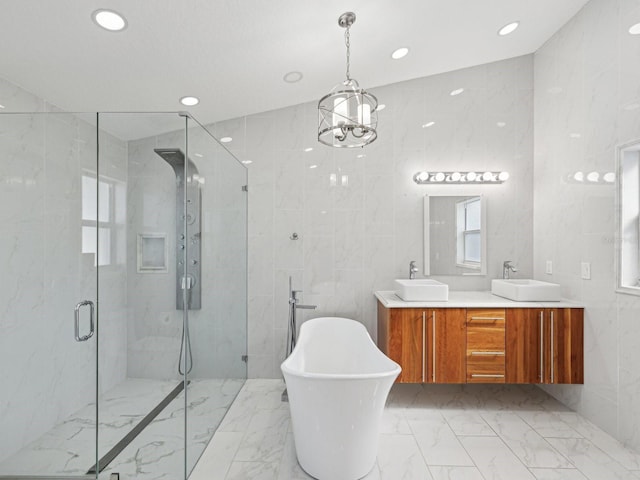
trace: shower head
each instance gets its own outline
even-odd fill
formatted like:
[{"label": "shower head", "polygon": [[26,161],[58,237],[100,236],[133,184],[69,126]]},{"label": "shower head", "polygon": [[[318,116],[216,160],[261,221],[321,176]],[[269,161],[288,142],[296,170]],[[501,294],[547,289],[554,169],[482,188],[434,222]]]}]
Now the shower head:
[{"label": "shower head", "polygon": [[175,169],[178,168],[184,167],[184,161],[185,157],[183,152],[179,149],[175,148],[159,148],[154,150],[154,152],[164,159],[168,163]]},{"label": "shower head", "polygon": [[[177,148],[158,148],[153,151],[164,159],[168,164],[172,166],[177,176],[181,176],[184,170],[185,156],[181,150]],[[190,175],[198,174],[198,170],[191,160],[188,158],[188,169]]]}]

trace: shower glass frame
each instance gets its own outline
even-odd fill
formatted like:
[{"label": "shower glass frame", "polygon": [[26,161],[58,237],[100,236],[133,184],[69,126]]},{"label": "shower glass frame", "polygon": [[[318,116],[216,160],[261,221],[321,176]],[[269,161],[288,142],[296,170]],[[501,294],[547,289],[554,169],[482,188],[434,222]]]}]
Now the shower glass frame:
[{"label": "shower glass frame", "polygon": [[[94,250],[95,264],[92,275],[95,282],[94,294],[91,299],[95,305],[95,335],[87,340],[86,346],[91,346],[91,357],[94,364],[92,368],[94,378],[90,404],[92,403],[95,413],[90,420],[85,419],[84,427],[92,426],[95,434],[95,444],[90,458],[99,472],[100,462],[107,448],[111,447],[113,442],[106,444],[103,438],[103,410],[108,407],[109,398],[104,404],[102,396],[109,388],[105,383],[110,385],[112,375],[109,371],[109,366],[115,364],[120,365],[130,360],[130,353],[124,352],[124,361],[117,351],[111,349],[114,342],[124,336],[129,343],[132,327],[127,319],[122,332],[122,325],[114,328],[112,321],[120,315],[131,316],[131,306],[126,299],[123,305],[117,304],[118,295],[122,294],[117,285],[119,278],[109,266],[101,265],[100,256],[114,253],[119,246],[102,241],[101,230],[120,227],[110,219],[101,218],[107,190],[112,193],[109,199],[113,208],[115,191],[125,185],[127,217],[124,224],[125,236],[124,244],[126,250],[125,257],[118,260],[124,261],[126,298],[130,298],[138,293],[130,291],[131,268],[136,269],[136,265],[132,265],[131,237],[134,232],[128,231],[132,228],[128,214],[131,207],[128,189],[132,188],[130,175],[131,149],[134,142],[130,140],[125,141],[126,147],[127,165],[124,179],[118,177],[118,172],[114,175],[109,170],[118,166],[110,163],[110,148],[118,149],[117,142],[110,143],[109,138],[112,134],[102,128],[107,124],[116,125],[124,118],[134,121],[147,117],[154,119],[152,127],[165,124],[165,128],[159,133],[148,137],[160,147],[163,142],[182,149],[186,158],[194,159],[196,164],[202,162],[204,169],[199,166],[200,174],[198,179],[205,187],[202,194],[209,197],[212,206],[203,209],[200,227],[202,235],[197,236],[203,240],[202,262],[204,270],[209,267],[205,263],[212,258],[222,263],[212,268],[208,279],[203,270],[201,282],[207,289],[207,296],[203,295],[203,301],[208,300],[212,303],[219,302],[234,315],[234,322],[230,325],[224,323],[223,315],[219,315],[221,309],[211,312],[190,312],[188,308],[182,308],[180,326],[183,332],[189,332],[190,322],[194,321],[197,335],[195,350],[197,368],[190,374],[186,367],[182,376],[172,376],[181,382],[183,389],[182,398],[175,399],[181,403],[176,414],[182,417],[180,432],[175,427],[172,434],[179,434],[183,437],[182,448],[173,452],[176,457],[181,457],[180,476],[186,480],[216,428],[209,432],[206,441],[189,439],[190,432],[203,420],[189,414],[195,410],[192,398],[198,400],[208,393],[203,393],[209,377],[220,375],[220,379],[214,381],[220,384],[226,402],[232,401],[247,375],[246,358],[247,278],[247,196],[245,187],[247,183],[247,170],[208,130],[187,113],[179,112],[149,113],[45,113],[0,113],[0,121],[4,119],[6,126],[15,123],[26,123],[31,129],[35,123],[41,129],[33,136],[38,137],[41,130],[45,145],[42,147],[43,165],[51,154],[52,148],[45,142],[49,140],[54,147],[61,139],[53,138],[62,128],[59,124],[69,128],[65,138],[69,137],[69,143],[72,147],[67,159],[63,150],[67,144],[61,144],[59,160],[63,162],[74,156],[79,157],[78,149],[86,156],[88,149],[95,148],[89,168],[72,173],[75,184],[92,183],[96,198],[95,213],[95,222],[89,226],[94,229],[95,246]],[[0,461],[0,478],[44,478],[48,475],[65,475],[69,478],[102,478],[111,471],[108,469],[102,474],[77,471],[61,473],[57,471],[34,470],[17,472],[2,470],[2,461]],[[222,225],[229,228],[221,233],[232,232],[233,237],[226,242],[226,247],[231,246],[232,251],[228,255],[221,251],[216,251],[220,243],[220,232],[214,229]],[[169,266],[174,262],[174,251],[180,256],[188,275],[190,244],[185,242],[183,250],[169,250]],[[182,353],[181,358],[176,360],[186,366],[188,361],[187,356],[193,346],[187,344],[189,337],[187,333],[180,343]],[[0,188],[5,188],[13,177],[19,178],[10,171],[3,173],[0,168]],[[184,179],[193,178],[193,172],[189,172],[189,161],[184,161]],[[182,221],[182,229],[185,239],[189,239],[188,222]],[[187,219],[187,193],[185,188],[183,219]],[[187,306],[187,289],[182,289],[182,304]],[[199,355],[213,352],[207,359],[208,363],[201,361]],[[50,226],[53,234],[56,228],[65,228],[65,223]],[[213,330],[207,332],[203,330],[208,322],[213,325]],[[112,241],[119,242],[123,241],[117,234],[110,237]],[[228,348],[229,339],[236,339],[233,349]],[[80,282],[84,288],[90,288],[91,281]],[[166,128],[166,125],[173,125],[180,124],[178,129]],[[45,186],[50,190],[55,190],[56,184]],[[80,195],[76,188],[68,195]],[[74,198],[72,202],[81,204],[81,198]],[[0,154],[2,154],[2,138],[0,134]],[[120,418],[125,418],[126,412],[123,408]],[[228,364],[211,365],[217,362],[227,362],[228,358]],[[4,130],[0,127],[0,133],[4,134],[10,127]],[[83,299],[80,293],[76,292],[79,301]],[[86,138],[80,138],[78,132],[82,132]],[[229,303],[225,304],[224,297],[228,297]],[[110,184],[111,191],[103,184]],[[111,303],[111,299],[116,299],[116,304]],[[129,478],[124,472],[122,478]],[[86,362],[81,367],[86,370]],[[3,326],[0,321],[0,333]],[[235,222],[228,222],[235,217]],[[167,234],[172,235],[175,229]],[[81,322],[86,321],[83,315]],[[157,157],[158,163],[163,161]],[[70,249],[77,248],[74,244]],[[119,336],[114,341],[114,335]],[[46,397],[48,392],[42,392]],[[29,150],[28,144],[24,149]],[[86,134],[92,130],[93,134]],[[225,273],[229,278],[224,278]]]}]

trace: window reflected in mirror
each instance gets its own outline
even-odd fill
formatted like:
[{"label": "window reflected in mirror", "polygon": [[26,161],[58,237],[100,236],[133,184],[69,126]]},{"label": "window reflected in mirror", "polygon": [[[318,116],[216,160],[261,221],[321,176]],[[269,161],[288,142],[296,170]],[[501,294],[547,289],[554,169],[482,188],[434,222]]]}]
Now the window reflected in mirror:
[{"label": "window reflected in mirror", "polygon": [[439,196],[427,195],[424,199],[424,239],[425,275],[486,275],[486,208],[485,199],[480,195],[459,196],[447,195]]}]

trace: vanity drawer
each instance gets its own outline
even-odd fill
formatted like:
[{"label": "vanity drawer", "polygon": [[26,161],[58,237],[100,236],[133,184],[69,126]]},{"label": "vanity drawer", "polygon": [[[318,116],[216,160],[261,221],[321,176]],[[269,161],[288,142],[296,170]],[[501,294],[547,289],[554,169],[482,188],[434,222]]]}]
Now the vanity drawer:
[{"label": "vanity drawer", "polygon": [[477,327],[467,327],[467,354],[474,351],[496,351],[504,354],[505,348],[505,331],[504,327]]},{"label": "vanity drawer", "polygon": [[469,354],[467,357],[467,383],[505,383],[505,361],[504,352],[478,352],[475,354]]},{"label": "vanity drawer", "polygon": [[482,326],[502,326],[504,329],[505,319],[505,309],[467,309],[467,325],[469,326],[473,325]]},{"label": "vanity drawer", "polygon": [[504,309],[495,310],[491,309],[469,309],[467,312],[467,357],[473,352],[497,352],[504,355],[505,347],[505,313]]}]

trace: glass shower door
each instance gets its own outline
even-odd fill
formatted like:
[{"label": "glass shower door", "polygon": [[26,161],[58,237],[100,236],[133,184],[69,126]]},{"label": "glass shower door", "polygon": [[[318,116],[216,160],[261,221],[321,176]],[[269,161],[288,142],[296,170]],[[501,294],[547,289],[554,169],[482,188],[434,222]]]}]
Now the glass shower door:
[{"label": "glass shower door", "polygon": [[98,244],[101,238],[98,222],[103,213],[99,206],[100,187],[98,180],[95,125],[73,114],[44,113],[40,114],[0,114],[0,268],[3,286],[0,290],[0,402],[0,478],[28,476],[60,476],[64,478],[96,478],[86,474],[96,461],[97,297],[97,268],[104,260],[98,254]]}]

